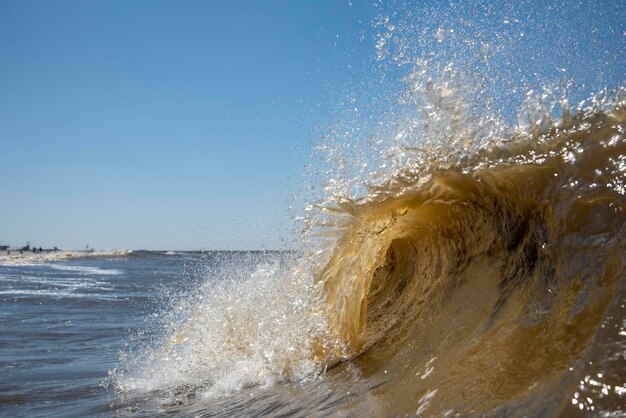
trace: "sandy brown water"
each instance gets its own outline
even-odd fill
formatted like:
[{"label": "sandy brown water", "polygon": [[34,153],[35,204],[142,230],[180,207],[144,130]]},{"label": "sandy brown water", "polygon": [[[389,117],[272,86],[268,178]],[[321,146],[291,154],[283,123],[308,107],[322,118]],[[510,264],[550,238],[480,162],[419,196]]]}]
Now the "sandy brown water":
[{"label": "sandy brown water", "polygon": [[[624,112],[619,109],[610,114],[586,115],[561,131],[555,129],[539,137],[514,140],[502,148],[485,152],[461,167],[429,173],[429,180],[416,187],[418,176],[411,180],[410,170],[403,174],[403,182],[384,184],[366,200],[345,205],[340,209],[350,213],[332,258],[318,279],[334,327],[357,357],[351,362],[367,379],[381,385],[369,402],[358,402],[350,409],[359,413],[375,408],[383,415],[421,412],[434,415],[449,413],[560,415],[569,416],[576,412],[621,412],[624,404],[623,382],[626,371],[624,352],[624,264],[626,205],[624,194]],[[336,353],[320,344],[318,356],[332,356]]]}]

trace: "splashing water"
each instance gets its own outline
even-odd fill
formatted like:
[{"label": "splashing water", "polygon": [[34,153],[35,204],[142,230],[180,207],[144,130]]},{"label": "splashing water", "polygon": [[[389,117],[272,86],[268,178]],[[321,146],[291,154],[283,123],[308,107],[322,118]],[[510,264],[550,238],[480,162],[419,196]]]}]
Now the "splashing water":
[{"label": "splashing water", "polygon": [[[626,221],[626,90],[622,87],[624,62],[623,5],[521,3],[513,5],[451,3],[442,6],[400,2],[385,6],[375,3],[379,16],[373,20],[372,84],[389,83],[395,92],[388,100],[372,99],[324,135],[314,150],[323,158],[315,163],[312,178],[324,180],[310,195],[303,220],[303,251],[263,262],[242,260],[175,301],[163,319],[162,335],[124,358],[110,378],[120,394],[159,392],[168,400],[228,396],[232,403],[249,405],[237,412],[263,413],[265,397],[274,400],[277,411],[293,401],[300,412],[360,414],[568,414],[577,411],[623,414],[625,369],[623,323],[626,292],[623,274]],[[595,372],[602,380],[585,379]]]}]

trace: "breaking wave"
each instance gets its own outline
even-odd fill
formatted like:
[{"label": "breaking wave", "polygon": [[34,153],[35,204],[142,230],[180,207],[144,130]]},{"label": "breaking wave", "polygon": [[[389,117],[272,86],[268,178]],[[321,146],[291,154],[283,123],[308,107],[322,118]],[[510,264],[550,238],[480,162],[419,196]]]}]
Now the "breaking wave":
[{"label": "breaking wave", "polygon": [[[410,26],[411,13],[394,25],[388,17],[377,21],[376,59],[399,66],[384,73],[402,72],[400,94],[391,106],[381,113],[379,101],[357,110],[358,97],[348,99],[356,121],[330,130],[317,147],[327,158],[316,166],[312,178],[322,180],[310,195],[303,219],[303,250],[297,255],[268,255],[265,261],[237,258],[190,293],[176,299],[162,319],[161,334],[133,352],[126,352],[109,379],[124,398],[157,391],[168,406],[196,399],[240,394],[245,387],[276,388],[293,381],[310,388],[314,395],[300,393],[305,411],[319,410],[330,397],[313,382],[331,382],[347,393],[338,404],[346,414],[500,413],[567,414],[567,408],[589,411],[620,412],[623,404],[624,351],[624,261],[626,233],[626,89],[619,87],[582,98],[571,81],[561,81],[553,89],[513,80],[514,53],[533,24],[514,34],[476,31],[485,23],[459,5],[456,12],[477,18],[474,23],[458,18],[459,25],[433,24],[451,11],[428,10],[425,25]],[[504,26],[517,22],[514,12],[498,22]],[[509,78],[493,78],[492,64]],[[240,400],[255,412],[255,399]],[[350,393],[374,394],[352,399]],[[436,52],[441,43],[449,43],[442,53]],[[419,42],[408,42],[417,30]],[[571,65],[580,56],[572,52]],[[489,36],[499,42],[485,43]]]},{"label": "breaking wave", "polygon": [[[609,308],[623,300],[623,263],[625,243],[626,118],[622,90],[600,109],[582,109],[568,121],[558,121],[543,132],[520,133],[463,158],[449,167],[409,165],[359,199],[328,203],[320,211],[327,223],[317,223],[316,235],[332,242],[333,250],[320,265],[305,257],[252,265],[236,262],[223,272],[229,280],[209,281],[177,302],[164,324],[165,336],[126,363],[124,369],[112,371],[112,379],[123,394],[167,390],[178,395],[192,391],[206,397],[228,394],[253,386],[270,387],[280,381],[308,381],[347,359],[359,364],[372,356],[399,379],[427,381],[438,392],[422,400],[433,407],[438,399],[463,411],[467,392],[486,407],[496,407],[505,400],[527,399],[530,387],[555,383],[588,351]],[[417,385],[412,400],[428,395]],[[399,373],[404,369],[417,370],[409,378]]]}]

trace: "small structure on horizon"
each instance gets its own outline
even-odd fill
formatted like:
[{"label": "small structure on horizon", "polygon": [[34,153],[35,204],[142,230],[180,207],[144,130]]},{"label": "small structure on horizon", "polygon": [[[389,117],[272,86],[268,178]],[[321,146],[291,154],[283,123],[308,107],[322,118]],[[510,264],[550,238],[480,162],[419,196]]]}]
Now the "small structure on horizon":
[{"label": "small structure on horizon", "polygon": [[12,251],[16,251],[22,254],[25,252],[32,252],[36,254],[40,254],[60,251],[58,247],[56,246],[52,248],[47,248],[31,246],[29,240],[26,245],[22,247],[12,247],[9,245],[0,245],[0,251],[6,251],[8,255]]}]

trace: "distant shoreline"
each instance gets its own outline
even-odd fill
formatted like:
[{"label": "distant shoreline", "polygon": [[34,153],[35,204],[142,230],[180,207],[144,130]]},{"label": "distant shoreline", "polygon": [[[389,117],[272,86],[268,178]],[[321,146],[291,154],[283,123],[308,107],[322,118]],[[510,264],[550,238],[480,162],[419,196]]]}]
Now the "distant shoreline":
[{"label": "distant shoreline", "polygon": [[20,253],[20,249],[11,249],[8,255],[6,250],[0,251],[0,265],[31,265],[72,259],[87,258],[123,257],[145,253],[163,254],[168,255],[191,254],[230,253],[289,253],[298,254],[299,250],[287,249],[282,249],[278,250],[274,249],[248,250],[62,250],[51,251],[44,250],[36,253],[31,250],[24,250]]},{"label": "distant shoreline", "polygon": [[20,250],[11,250],[9,254],[5,251],[0,252],[0,265],[25,265],[38,264],[47,262],[56,261],[79,258],[117,257],[128,256],[133,251],[125,250],[110,250],[68,251],[60,250],[47,252],[35,253],[29,250],[23,250],[20,254]]}]

